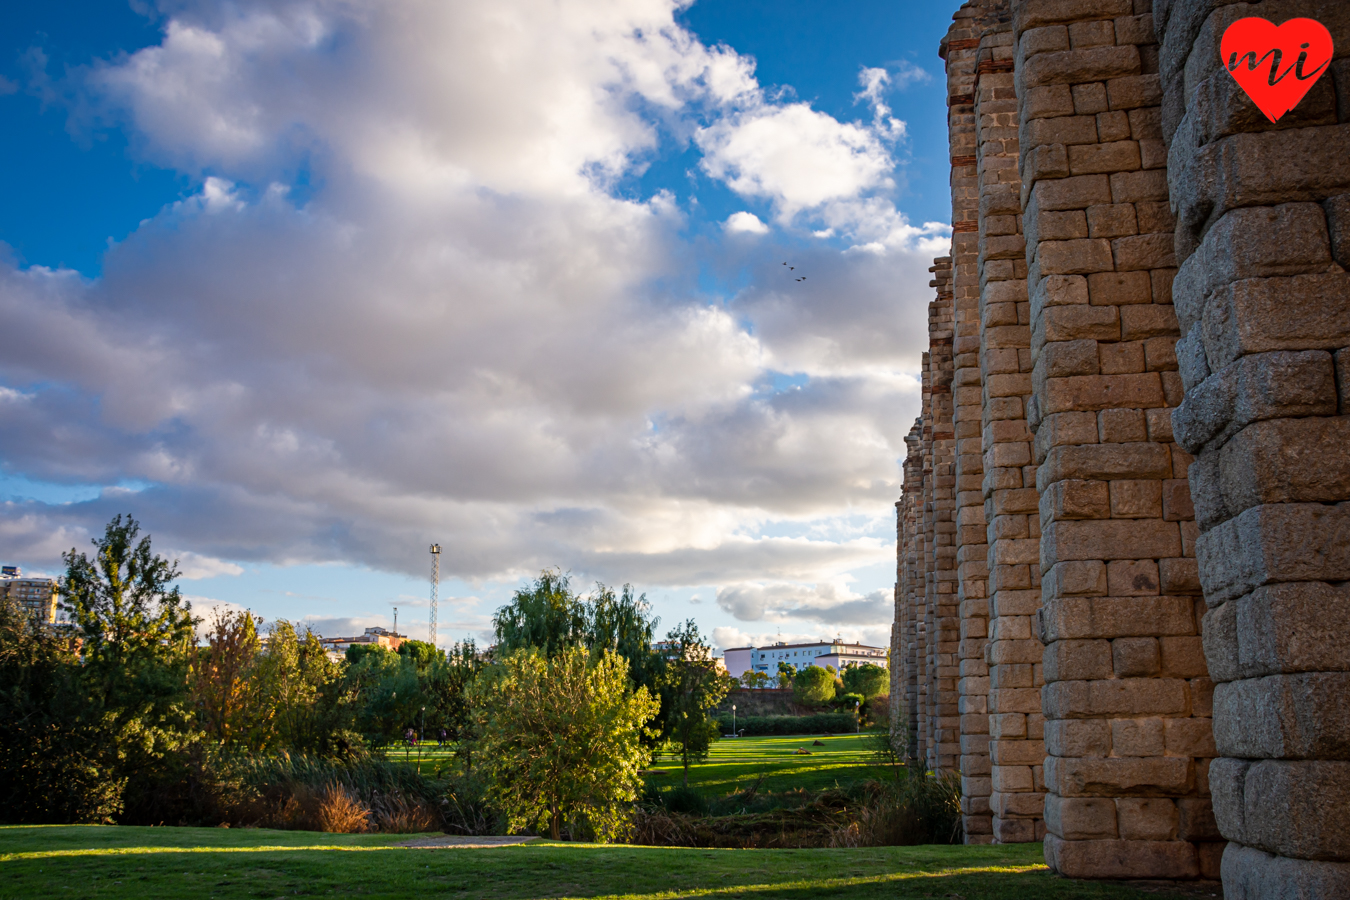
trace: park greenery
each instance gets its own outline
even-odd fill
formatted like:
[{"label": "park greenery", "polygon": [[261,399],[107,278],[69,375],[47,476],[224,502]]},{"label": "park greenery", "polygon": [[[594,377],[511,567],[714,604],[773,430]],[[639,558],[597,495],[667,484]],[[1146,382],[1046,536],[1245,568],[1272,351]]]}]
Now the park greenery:
[{"label": "park greenery", "polygon": [[713,849],[696,852],[670,847],[621,847],[536,841],[518,846],[433,852],[404,845],[405,836],[374,834],[311,834],[263,829],[12,827],[0,827],[0,853],[7,897],[94,897],[110,900],[175,900],[186,895],[232,900],[282,896],[359,896],[372,899],[429,896],[458,896],[497,900],[536,900],[541,897],[634,900],[683,897],[754,898],[758,900],[798,900],[809,897],[846,897],[850,900],[916,900],[936,897],[993,900],[1176,900],[1198,893],[1186,888],[1104,881],[1086,882],[1057,877],[1044,866],[1040,844],[847,848],[746,851]]},{"label": "park greenery", "polygon": [[[751,744],[775,737],[719,740],[732,729],[720,708],[735,684],[719,667],[694,621],[683,622],[656,641],[659,621],[631,586],[579,594],[566,574],[550,569],[519,591],[494,615],[494,645],[484,650],[467,640],[445,650],[407,639],[394,651],[375,644],[352,645],[341,659],[331,658],[315,635],[284,620],[267,622],[247,611],[221,611],[202,624],[174,585],[176,565],[156,555],[133,518],[117,516],[88,553],[70,550],[60,594],[68,628],[44,628],[11,604],[0,607],[0,819],[11,823],[228,824],[344,832],[537,833],[574,840],[642,840],[709,846],[852,846],[876,842],[951,840],[959,834],[951,784],[889,765],[862,764],[821,750],[822,740],[791,750],[794,787]],[[885,669],[864,665],[840,673],[812,666],[779,674],[812,716],[742,717],[736,731],[773,735],[803,724],[822,732],[855,732],[866,708],[886,687]],[[727,770],[718,755],[745,749],[756,768],[719,781],[696,776]]]}]

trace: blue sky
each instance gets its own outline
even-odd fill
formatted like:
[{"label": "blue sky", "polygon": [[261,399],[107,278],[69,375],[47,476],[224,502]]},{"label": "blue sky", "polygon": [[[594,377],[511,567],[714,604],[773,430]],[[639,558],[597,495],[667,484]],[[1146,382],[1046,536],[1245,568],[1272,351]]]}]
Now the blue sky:
[{"label": "blue sky", "polygon": [[61,549],[86,542],[113,511],[131,510],[164,548],[183,558],[188,595],[335,630],[425,620],[427,542],[446,543],[441,641],[476,632],[525,575],[546,564],[646,591],[667,624],[692,615],[724,644],[782,632],[883,639],[893,563],[887,559],[903,434],[918,407],[914,387],[930,257],[942,252],[949,217],[944,90],[936,46],[958,4],[701,2],[682,10],[646,0],[615,10],[578,4],[557,20],[524,12],[514,37],[499,36],[474,2],[452,11],[409,0],[394,15],[356,20],[331,3],[278,1],[231,4],[53,3],[24,6],[0,20],[0,110],[11,129],[0,150],[6,201],[0,205],[0,325],[29,348],[0,365],[0,399],[17,428],[0,443],[4,562],[55,573]]}]

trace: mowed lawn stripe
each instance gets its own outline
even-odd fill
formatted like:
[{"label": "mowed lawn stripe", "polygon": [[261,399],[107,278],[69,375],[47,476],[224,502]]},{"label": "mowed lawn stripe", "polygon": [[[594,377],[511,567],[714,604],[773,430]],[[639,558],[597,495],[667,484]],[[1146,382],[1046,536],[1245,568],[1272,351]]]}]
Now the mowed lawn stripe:
[{"label": "mowed lawn stripe", "polygon": [[[535,843],[490,849],[414,849],[391,846],[408,838],[400,835],[334,835],[250,829],[136,828],[106,826],[0,827],[0,897],[95,898],[110,900],[165,900],[187,896],[208,900],[288,896],[346,896],[366,898],[445,896],[491,900],[671,900],[680,896],[754,900],[899,900],[955,896],[993,900],[1141,900],[1145,895],[1127,885],[1075,882],[1051,876],[1042,864],[1040,844],[972,847],[946,846],[821,850],[725,850]],[[1154,900],[1175,897],[1163,892],[1146,895]]]},{"label": "mowed lawn stripe", "polygon": [[[690,785],[707,794],[719,794],[747,788],[763,774],[765,778],[760,790],[778,792],[796,789],[819,790],[861,779],[885,777],[889,770],[874,763],[867,735],[807,736],[761,736],[723,739],[714,743],[706,762],[690,766]],[[656,787],[669,787],[680,783],[684,772],[678,760],[666,755],[650,767],[648,781]]]},{"label": "mowed lawn stripe", "polygon": [[[747,788],[763,773],[766,777],[760,788],[765,792],[781,792],[795,789],[820,790],[857,780],[886,777],[890,770],[875,764],[869,745],[869,735],[840,735],[758,736],[720,739],[713,744],[707,761],[690,765],[690,786],[708,794],[723,794]],[[667,751],[648,767],[648,782],[658,788],[672,787],[682,782],[683,772],[679,759]],[[430,771],[452,759],[454,748],[423,745],[422,771]],[[416,764],[417,751],[396,747],[387,752],[389,759]]]}]

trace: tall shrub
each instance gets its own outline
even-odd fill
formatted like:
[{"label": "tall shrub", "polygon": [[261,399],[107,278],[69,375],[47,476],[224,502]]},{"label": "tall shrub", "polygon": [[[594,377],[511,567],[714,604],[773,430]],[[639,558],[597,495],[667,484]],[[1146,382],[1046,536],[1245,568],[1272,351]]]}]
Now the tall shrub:
[{"label": "tall shrub", "polygon": [[603,842],[618,836],[626,823],[625,806],[636,799],[642,784],[639,772],[651,757],[639,738],[645,725],[656,715],[657,703],[644,688],[629,689],[626,661],[608,650],[593,659],[583,648],[572,648],[551,657],[533,649],[517,650],[483,671],[471,689],[471,706],[480,713],[478,748],[491,783],[490,798],[505,815],[510,829],[536,828],[559,840],[565,825],[573,837],[588,833]]},{"label": "tall shrub", "polygon": [[70,641],[53,635],[15,602],[4,601],[0,603],[0,822],[37,824],[109,821],[122,810],[126,777],[116,770],[117,748],[100,710],[91,706],[81,677],[82,671]]}]

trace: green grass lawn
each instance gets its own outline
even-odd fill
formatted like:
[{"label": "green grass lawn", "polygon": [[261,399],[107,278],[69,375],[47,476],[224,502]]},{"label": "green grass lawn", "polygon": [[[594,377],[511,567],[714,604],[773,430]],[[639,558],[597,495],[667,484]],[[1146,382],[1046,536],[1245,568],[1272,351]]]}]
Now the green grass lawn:
[{"label": "green grass lawn", "polygon": [[[860,779],[882,777],[888,770],[872,764],[866,736],[839,735],[826,737],[808,736],[767,736],[722,739],[714,743],[707,762],[690,766],[690,785],[709,795],[725,794],[750,786],[763,772],[766,776],[760,791],[777,792],[798,789],[817,791]],[[665,755],[649,770],[648,782],[657,788],[681,784],[682,768],[678,760]],[[810,755],[796,754],[797,749],[805,749]],[[824,746],[813,745],[818,739]]]},{"label": "green grass lawn", "polygon": [[1043,867],[1040,844],[993,847],[934,846],[848,850],[715,850],[541,843],[490,849],[412,849],[395,847],[406,835],[340,835],[244,829],[141,828],[108,826],[0,827],[0,898],[96,898],[148,900],[189,897],[194,900],[333,895],[372,898],[440,897],[527,900],[538,898],[613,898],[617,900],[673,900],[678,897],[723,900],[906,900],[911,897],[1004,900],[1137,900],[1177,896],[1166,891],[1144,894],[1129,885],[1075,882],[1054,877]]},{"label": "green grass lawn", "polygon": [[[766,775],[761,792],[780,792],[798,789],[817,791],[856,780],[881,777],[887,774],[887,769],[873,765],[865,735],[808,736],[763,736],[722,739],[714,743],[708,761],[690,766],[690,785],[711,796],[725,794],[752,784],[762,772]],[[681,784],[682,768],[677,758],[666,752],[648,770],[648,784],[660,788]],[[453,750],[426,743],[422,749],[421,766],[424,773],[451,762]],[[417,764],[418,750],[399,745],[385,751],[389,759]],[[796,754],[797,749],[807,750],[811,755]],[[824,746],[813,745],[818,739]]]}]

